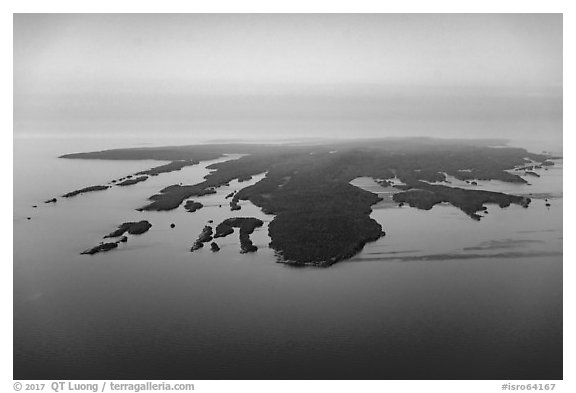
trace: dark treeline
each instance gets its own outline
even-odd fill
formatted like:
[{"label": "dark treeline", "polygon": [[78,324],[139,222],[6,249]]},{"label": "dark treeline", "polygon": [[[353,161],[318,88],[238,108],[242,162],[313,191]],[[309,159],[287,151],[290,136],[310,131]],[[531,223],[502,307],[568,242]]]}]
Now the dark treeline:
[{"label": "dark treeline", "polygon": [[150,203],[140,210],[173,210],[192,197],[215,193],[217,188],[234,180],[243,180],[265,172],[265,177],[255,184],[241,189],[232,196],[231,209],[240,209],[238,201],[247,199],[267,213],[276,215],[269,226],[271,245],[283,262],[326,266],[356,254],[367,242],[376,240],[384,235],[382,227],[370,217],[371,206],[380,200],[376,195],[348,184],[351,180],[363,176],[383,180],[396,178],[405,183],[404,192],[396,195],[394,200],[425,209],[441,202],[451,203],[473,218],[478,219],[477,211],[485,209],[484,203],[494,203],[504,207],[513,202],[525,206],[530,202],[525,198],[480,190],[469,190],[427,183],[444,181],[447,174],[462,180],[499,180],[507,182],[526,183],[521,176],[508,170],[527,165],[528,161],[547,162],[548,155],[530,153],[523,149],[504,147],[490,147],[496,141],[437,140],[426,138],[412,138],[309,145],[279,145],[267,146],[245,145],[204,145],[198,146],[116,150],[75,155],[69,158],[153,159],[192,160],[221,157],[226,153],[242,153],[247,155],[235,160],[213,164],[208,168],[213,170],[201,183],[190,185],[171,185],[150,198]]}]

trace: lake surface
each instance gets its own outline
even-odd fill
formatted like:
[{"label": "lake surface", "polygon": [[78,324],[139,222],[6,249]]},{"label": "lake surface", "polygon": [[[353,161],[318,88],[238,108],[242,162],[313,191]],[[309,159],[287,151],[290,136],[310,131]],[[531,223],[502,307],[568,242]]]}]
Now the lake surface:
[{"label": "lake surface", "polygon": [[[82,187],[103,183],[161,164],[156,161],[58,160],[60,154],[123,147],[147,146],[158,141],[15,138],[14,145],[14,379],[527,379],[562,379],[562,160],[547,171],[537,170],[541,177],[527,177],[531,186],[481,181],[478,188],[532,196],[530,208],[488,206],[488,214],[478,223],[453,206],[443,205],[424,211],[383,202],[375,206],[372,215],[388,234],[351,259],[326,268],[296,268],[277,263],[273,251],[268,246],[267,224],[272,218],[248,202],[241,202],[242,211],[229,212],[225,195],[260,179],[220,188],[217,194],[194,199],[206,206],[193,214],[181,208],[168,212],[138,212],[148,198],[167,185],[200,183],[209,162],[151,178],[147,182],[87,194],[45,205],[42,201]],[[222,251],[213,254],[207,246],[191,254],[190,248],[208,220],[220,221],[233,216],[252,216],[266,221],[251,237],[259,252],[241,255],[237,232],[218,241]],[[89,256],[79,253],[93,246],[123,221],[147,219],[154,225],[147,234],[132,236],[116,250]],[[369,179],[357,179],[354,184],[390,196],[390,190],[380,188]],[[190,143],[186,141],[165,141],[164,145]]]}]

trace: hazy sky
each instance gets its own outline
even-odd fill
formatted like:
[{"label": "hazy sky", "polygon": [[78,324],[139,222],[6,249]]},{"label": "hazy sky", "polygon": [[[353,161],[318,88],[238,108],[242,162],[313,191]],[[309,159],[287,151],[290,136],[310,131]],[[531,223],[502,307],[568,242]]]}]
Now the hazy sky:
[{"label": "hazy sky", "polygon": [[44,15],[20,14],[14,16],[14,66],[15,132],[49,133],[146,132],[168,131],[193,134],[212,127],[229,136],[239,134],[287,129],[296,133],[316,127],[319,135],[330,135],[330,123],[340,137],[354,130],[368,136],[390,133],[429,134],[451,122],[455,132],[470,122],[470,129],[494,126],[495,121],[523,124],[537,121],[558,123],[562,113],[562,16],[558,14],[345,14],[203,15],[137,14]]}]

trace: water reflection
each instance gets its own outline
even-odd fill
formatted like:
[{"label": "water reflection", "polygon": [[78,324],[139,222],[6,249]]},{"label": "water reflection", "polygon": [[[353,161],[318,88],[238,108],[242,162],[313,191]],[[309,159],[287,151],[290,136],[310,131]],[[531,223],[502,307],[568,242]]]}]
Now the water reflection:
[{"label": "water reflection", "polygon": [[[190,214],[181,207],[169,212],[137,212],[149,197],[170,184],[199,182],[208,171],[200,165],[152,178],[135,186],[115,188],[32,209],[33,204],[82,185],[96,184],[157,165],[158,163],[57,160],[62,147],[46,144],[38,151],[38,140],[28,144],[15,146],[14,181],[14,375],[15,379],[42,378],[188,379],[253,378],[375,378],[380,379],[449,378],[561,378],[562,340],[562,199],[556,199],[549,210],[537,200],[527,209],[489,207],[490,214],[477,223],[455,207],[440,205],[427,212],[406,207],[373,210],[372,217],[381,223],[388,236],[368,245],[354,258],[325,269],[292,269],[276,263],[273,251],[268,246],[267,224],[273,218],[247,202],[241,202],[242,211],[230,212],[224,195],[251,183],[232,182],[215,194],[198,198],[206,207]],[[232,216],[253,216],[266,222],[251,237],[260,250],[253,254],[240,254],[237,235],[222,238],[218,254],[205,249],[190,254],[189,249],[208,219],[217,222]],[[132,237],[123,248],[89,257],[78,254],[123,221],[148,219],[154,225],[145,235]],[[556,179],[555,187],[542,186],[544,191],[561,195],[561,167],[546,172]],[[428,255],[489,255],[482,258],[427,258]],[[99,147],[82,145],[77,150],[93,150]]]}]

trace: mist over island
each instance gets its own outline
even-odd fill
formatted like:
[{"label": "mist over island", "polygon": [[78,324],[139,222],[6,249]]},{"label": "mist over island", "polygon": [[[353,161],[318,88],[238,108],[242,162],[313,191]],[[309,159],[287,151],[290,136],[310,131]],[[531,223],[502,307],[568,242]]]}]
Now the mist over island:
[{"label": "mist over island", "polygon": [[[269,226],[270,245],[277,253],[281,262],[299,265],[328,266],[340,260],[350,258],[362,249],[367,242],[377,240],[385,234],[381,226],[370,217],[371,207],[382,199],[349,183],[359,177],[372,177],[383,187],[392,187],[401,190],[393,195],[394,202],[426,210],[440,203],[450,203],[475,220],[480,220],[487,204],[496,204],[501,207],[506,207],[513,203],[527,208],[531,201],[529,197],[475,189],[466,189],[448,186],[447,175],[474,185],[480,180],[496,180],[512,183],[527,184],[527,180],[520,176],[540,175],[528,170],[554,165],[551,154],[535,154],[519,148],[495,146],[499,140],[447,140],[423,138],[339,142],[330,144],[256,145],[248,144],[226,145],[207,145],[122,149],[68,154],[60,157],[70,159],[153,160],[172,160],[169,164],[136,173],[157,175],[208,160],[220,159],[227,154],[243,154],[240,158],[208,166],[212,171],[203,182],[195,184],[174,184],[149,197],[150,203],[139,208],[140,211],[166,211],[176,209],[186,201],[187,210],[194,212],[201,204],[192,209],[188,207],[196,203],[192,198],[216,193],[217,188],[233,181],[244,182],[257,175],[266,174],[259,182],[237,190],[226,196],[231,211],[240,210],[239,200],[248,200],[268,214],[275,215]],[[107,189],[109,185],[98,185],[66,193],[64,198],[82,193]],[[136,184],[131,175],[108,182],[120,186]],[[212,240],[210,235],[197,244]],[[137,182],[146,181],[147,177],[139,177]]]},{"label": "mist over island", "polygon": [[555,380],[563,378],[563,14],[14,14],[13,110],[13,374],[14,380],[504,380]]}]

